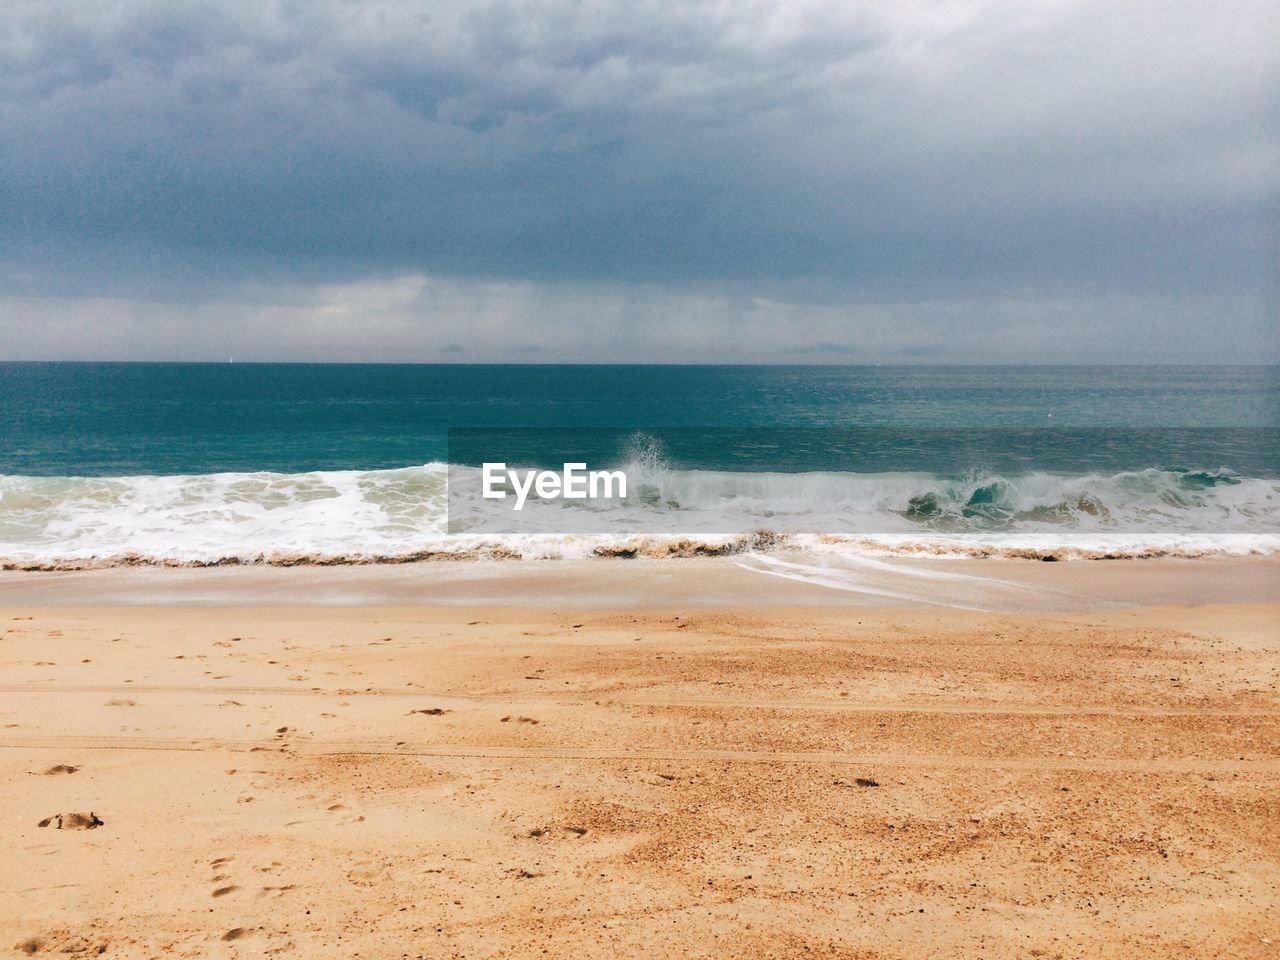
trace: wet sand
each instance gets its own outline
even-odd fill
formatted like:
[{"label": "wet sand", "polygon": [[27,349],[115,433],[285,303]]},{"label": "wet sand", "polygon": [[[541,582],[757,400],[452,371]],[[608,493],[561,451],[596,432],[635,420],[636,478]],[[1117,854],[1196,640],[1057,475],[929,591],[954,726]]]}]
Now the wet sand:
[{"label": "wet sand", "polygon": [[1061,613],[811,606],[612,610],[506,606],[11,606],[1,611],[0,790],[0,946],[33,955],[388,957],[604,956],[1055,957],[1274,956],[1280,936],[1280,605],[1236,604]]},{"label": "wet sand", "polygon": [[1280,603],[1280,557],[1235,556],[1047,563],[1027,560],[824,555],[800,551],[689,559],[476,561],[291,567],[234,565],[204,568],[121,567],[57,572],[0,571],[0,606],[104,606],[108,605],[227,606],[325,605],[334,606],[504,606],[575,609],[626,609],[774,607],[958,607],[1010,611],[1067,611],[1217,603]]}]

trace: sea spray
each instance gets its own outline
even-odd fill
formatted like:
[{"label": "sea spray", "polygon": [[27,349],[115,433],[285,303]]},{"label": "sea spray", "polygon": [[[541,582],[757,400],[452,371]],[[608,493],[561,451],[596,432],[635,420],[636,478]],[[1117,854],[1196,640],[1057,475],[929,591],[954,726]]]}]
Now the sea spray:
[{"label": "sea spray", "polygon": [[[490,533],[476,517],[450,517],[445,463],[390,470],[101,477],[0,476],[0,565],[12,568],[66,568],[112,564],[357,563],[452,559],[706,556],[788,549],[913,553],[958,556],[1102,557],[1280,552],[1280,481],[1203,468],[1067,475],[1036,471],[1019,475],[896,473],[762,473],[678,470],[655,458],[634,461],[637,479],[627,497],[581,509],[575,502],[528,502],[518,532]],[[449,520],[461,521],[462,533],[448,534]]]}]

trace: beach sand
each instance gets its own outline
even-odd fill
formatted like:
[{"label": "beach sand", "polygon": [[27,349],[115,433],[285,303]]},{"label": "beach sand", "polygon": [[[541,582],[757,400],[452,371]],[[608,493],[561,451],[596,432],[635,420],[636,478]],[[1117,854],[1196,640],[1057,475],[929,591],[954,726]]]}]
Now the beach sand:
[{"label": "beach sand", "polygon": [[[611,609],[493,604],[233,605],[15,604],[0,611],[0,820],[0,947],[38,956],[577,957],[1268,957],[1280,950],[1280,608],[1273,602],[1013,612],[807,604]],[[1094,570],[1113,580],[1139,561]]]}]

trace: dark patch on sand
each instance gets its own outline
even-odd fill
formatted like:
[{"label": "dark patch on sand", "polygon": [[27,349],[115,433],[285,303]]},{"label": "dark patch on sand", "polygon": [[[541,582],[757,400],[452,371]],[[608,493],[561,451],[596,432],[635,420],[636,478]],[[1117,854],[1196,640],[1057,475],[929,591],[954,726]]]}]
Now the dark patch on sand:
[{"label": "dark patch on sand", "polygon": [[44,828],[52,825],[57,829],[68,829],[75,830],[94,829],[105,824],[92,812],[86,813],[72,812],[63,814],[55,814],[40,821],[38,826]]}]

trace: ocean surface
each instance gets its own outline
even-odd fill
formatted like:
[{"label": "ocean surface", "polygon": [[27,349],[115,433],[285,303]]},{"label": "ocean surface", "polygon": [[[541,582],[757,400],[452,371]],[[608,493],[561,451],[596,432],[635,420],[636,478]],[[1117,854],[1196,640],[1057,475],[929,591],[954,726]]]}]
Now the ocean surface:
[{"label": "ocean surface", "polygon": [[[130,563],[332,563],[480,557],[677,556],[791,550],[861,556],[904,553],[1070,557],[1280,553],[1280,367],[815,367],[0,363],[0,567],[59,568]],[[490,459],[557,468],[570,452],[633,477],[631,497],[595,510],[590,524],[563,503],[536,503],[515,529],[495,533],[449,498],[449,483]]]}]

